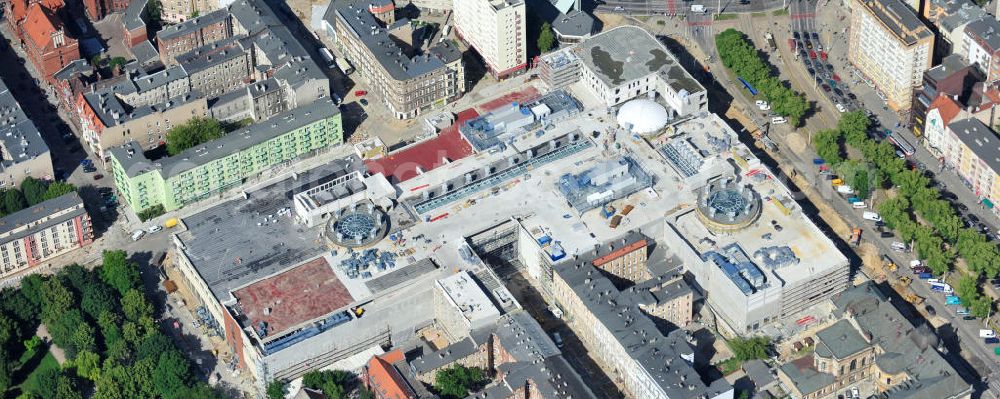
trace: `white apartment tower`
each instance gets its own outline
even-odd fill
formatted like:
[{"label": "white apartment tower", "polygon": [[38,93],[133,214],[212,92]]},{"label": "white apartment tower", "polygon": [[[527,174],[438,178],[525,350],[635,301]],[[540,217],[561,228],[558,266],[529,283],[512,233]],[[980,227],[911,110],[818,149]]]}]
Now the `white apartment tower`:
[{"label": "white apartment tower", "polygon": [[480,54],[491,74],[498,79],[508,76],[522,70],[527,66],[526,45],[526,9],[524,0],[463,0],[454,2],[454,16],[457,33]]},{"label": "white apartment tower", "polygon": [[899,0],[853,0],[850,29],[848,60],[875,84],[877,90],[882,93],[887,104],[892,110],[901,113],[909,112],[911,105],[914,89],[921,84],[924,71],[931,67],[934,41],[934,34],[917,16],[911,8]]}]

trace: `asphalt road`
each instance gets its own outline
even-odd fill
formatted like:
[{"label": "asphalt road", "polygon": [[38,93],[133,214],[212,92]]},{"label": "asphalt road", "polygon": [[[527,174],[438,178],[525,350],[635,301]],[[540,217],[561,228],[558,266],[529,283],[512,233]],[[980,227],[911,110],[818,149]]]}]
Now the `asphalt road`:
[{"label": "asphalt road", "polygon": [[689,13],[692,5],[704,5],[707,14],[715,14],[719,9],[723,13],[740,13],[769,11],[784,8],[787,4],[787,0],[750,0],[744,3],[738,0],[693,0],[689,1],[681,0],[597,0],[594,11],[637,16],[642,15],[681,15]]}]

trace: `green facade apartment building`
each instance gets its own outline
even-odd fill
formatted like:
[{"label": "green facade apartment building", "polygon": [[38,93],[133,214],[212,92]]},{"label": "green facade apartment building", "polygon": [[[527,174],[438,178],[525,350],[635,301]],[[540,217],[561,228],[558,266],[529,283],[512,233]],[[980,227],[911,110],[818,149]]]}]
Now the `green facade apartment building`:
[{"label": "green facade apartment building", "polygon": [[341,115],[338,107],[328,100],[321,100],[275,116],[269,119],[230,133],[218,139],[186,150],[174,156],[153,161],[145,157],[138,143],[131,142],[111,150],[111,167],[120,196],[137,213],[160,204],[168,212],[242,184],[249,178],[277,165],[318,150],[342,144],[343,134]]}]

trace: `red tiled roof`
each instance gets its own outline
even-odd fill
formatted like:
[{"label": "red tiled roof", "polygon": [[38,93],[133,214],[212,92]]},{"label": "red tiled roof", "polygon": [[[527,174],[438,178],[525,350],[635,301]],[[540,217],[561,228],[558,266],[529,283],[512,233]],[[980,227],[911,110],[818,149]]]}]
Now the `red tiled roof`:
[{"label": "red tiled roof", "polygon": [[37,48],[42,49],[50,48],[52,43],[52,33],[57,31],[61,25],[60,21],[39,3],[34,3],[29,6],[22,28],[25,33],[25,39],[31,40]]},{"label": "red tiled roof", "polygon": [[632,243],[596,259],[592,262],[593,266],[600,266],[641,248],[646,247],[647,243],[645,239],[640,240]]},{"label": "red tiled roof", "polygon": [[403,353],[398,349],[380,356],[375,356],[368,362],[367,371],[370,387],[378,398],[385,399],[404,399],[415,398],[416,395],[392,364],[403,359]]},{"label": "red tiled roof", "polygon": [[937,98],[929,105],[928,109],[938,109],[942,119],[942,121],[945,126],[961,112],[961,106],[947,94],[939,94]]}]

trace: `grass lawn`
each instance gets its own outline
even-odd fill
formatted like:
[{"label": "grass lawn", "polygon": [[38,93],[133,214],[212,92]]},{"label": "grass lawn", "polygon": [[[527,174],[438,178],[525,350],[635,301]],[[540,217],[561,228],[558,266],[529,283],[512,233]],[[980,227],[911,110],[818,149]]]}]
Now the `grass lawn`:
[{"label": "grass lawn", "polygon": [[785,9],[781,9],[773,11],[772,14],[774,16],[781,16],[788,15],[789,13],[789,11],[786,7]]},{"label": "grass lawn", "polygon": [[734,357],[722,362],[715,365],[723,375],[728,375],[738,370],[742,366],[743,362],[739,360]]},{"label": "grass lawn", "polygon": [[38,376],[42,371],[50,369],[58,370],[60,366],[58,362],[50,352],[46,352],[45,356],[41,360],[36,368],[28,375],[20,386],[22,392],[30,392],[39,394],[38,381],[37,382]]},{"label": "grass lawn", "polygon": [[755,12],[751,14],[752,19],[753,18],[764,17],[768,14],[765,12]]},{"label": "grass lawn", "polygon": [[718,21],[727,20],[734,20],[738,18],[738,15],[734,13],[727,13],[723,14],[719,14],[714,17],[714,19]]}]

